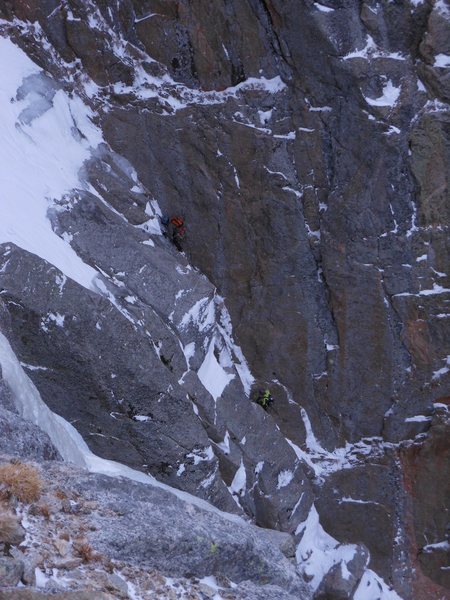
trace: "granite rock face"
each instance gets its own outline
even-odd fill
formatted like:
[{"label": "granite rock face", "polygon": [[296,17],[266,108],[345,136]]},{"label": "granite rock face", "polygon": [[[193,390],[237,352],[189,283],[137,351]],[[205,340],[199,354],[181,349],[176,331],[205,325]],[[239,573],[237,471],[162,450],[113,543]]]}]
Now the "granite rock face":
[{"label": "granite rock face", "polygon": [[[325,530],[341,542],[366,545],[370,553],[369,566],[408,600],[428,591],[436,600],[446,593],[445,493],[450,467],[444,442],[449,426],[443,415],[450,393],[449,183],[450,179],[450,8],[446,0],[416,2],[252,0],[159,0],[108,2],[102,0],[25,2],[5,0],[0,7],[1,34],[12,38],[44,71],[18,89],[15,102],[39,103],[39,111],[51,110],[57,93],[77,94],[91,109],[103,139],[84,163],[78,187],[53,200],[47,214],[54,230],[98,276],[89,290],[38,256],[6,241],[0,248],[0,326],[48,407],[74,424],[94,453],[150,473],[170,485],[193,493],[228,511],[249,515],[259,525],[293,533],[306,519],[314,502]],[[184,215],[188,231],[182,254],[161,233],[158,213]],[[322,593],[341,593],[337,565],[323,579]],[[276,400],[267,413],[252,401],[267,387]],[[351,594],[358,585],[359,574],[345,592]]]},{"label": "granite rock face", "polygon": [[[281,550],[290,535],[261,529],[235,516],[220,512],[209,505],[201,506],[195,497],[177,497],[175,492],[124,479],[92,474],[54,460],[49,463],[39,463],[39,474],[44,483],[42,497],[29,507],[20,506],[21,514],[27,514],[27,538],[13,554],[23,558],[0,557],[0,597],[15,599],[40,598],[39,594],[59,593],[61,598],[86,598],[103,598],[104,593],[109,591],[113,598],[177,598],[177,594],[170,593],[170,585],[181,594],[191,592],[191,598],[198,600],[204,597],[201,586],[213,575],[230,600],[266,598],[270,600],[280,598],[310,600],[313,593],[293,563],[284,556]],[[17,585],[24,571],[24,562],[34,565],[39,575],[38,585],[28,585],[27,589],[1,591]]]}]

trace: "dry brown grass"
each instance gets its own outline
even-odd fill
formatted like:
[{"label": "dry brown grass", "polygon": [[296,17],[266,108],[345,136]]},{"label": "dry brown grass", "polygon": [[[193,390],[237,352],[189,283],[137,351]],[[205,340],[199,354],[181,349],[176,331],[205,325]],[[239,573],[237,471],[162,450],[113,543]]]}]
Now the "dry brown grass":
[{"label": "dry brown grass", "polygon": [[63,500],[67,499],[67,495],[64,491],[59,488],[55,490],[55,495],[58,499]]},{"label": "dry brown grass", "polygon": [[9,498],[13,496],[20,501],[27,503],[36,501],[40,496],[43,485],[39,473],[36,468],[30,465],[15,461],[14,463],[8,463],[0,465],[0,489],[3,496]]},{"label": "dry brown grass", "polygon": [[51,511],[50,506],[46,503],[40,503],[40,504],[36,506],[36,514],[43,516],[45,519],[49,520],[51,515]]},{"label": "dry brown grass", "polygon": [[77,542],[79,543],[74,543],[74,547],[76,551],[79,556],[85,563],[92,562],[95,560],[98,560],[99,556],[88,542]]}]

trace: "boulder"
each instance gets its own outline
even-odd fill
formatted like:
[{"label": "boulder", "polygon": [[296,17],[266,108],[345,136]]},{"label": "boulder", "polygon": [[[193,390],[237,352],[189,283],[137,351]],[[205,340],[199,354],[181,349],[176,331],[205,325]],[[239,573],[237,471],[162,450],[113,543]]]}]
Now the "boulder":
[{"label": "boulder", "polygon": [[10,557],[0,556],[0,586],[6,587],[7,586],[13,586],[17,585],[20,581],[22,577],[24,569],[24,565],[22,561],[11,558]]},{"label": "boulder", "polygon": [[25,459],[41,461],[48,460],[60,460],[60,456],[47,434],[29,421],[10,411],[5,409],[0,406],[0,453],[7,454]]},{"label": "boulder", "polygon": [[25,530],[21,525],[18,518],[12,513],[2,511],[0,514],[0,542],[9,545],[18,545],[25,539]]}]

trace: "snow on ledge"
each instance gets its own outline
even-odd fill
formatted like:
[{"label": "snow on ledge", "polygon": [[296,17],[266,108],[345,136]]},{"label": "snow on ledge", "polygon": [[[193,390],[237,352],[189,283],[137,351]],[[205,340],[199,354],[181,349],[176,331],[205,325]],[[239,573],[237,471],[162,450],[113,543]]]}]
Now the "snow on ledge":
[{"label": "snow on ledge", "polygon": [[366,59],[369,57],[369,53],[376,50],[376,45],[373,39],[370,35],[367,35],[366,46],[360,50],[356,50],[344,56],[343,55],[343,60],[348,60],[356,58],[362,58]]},{"label": "snow on ledge", "polygon": [[236,471],[232,482],[229,488],[232,495],[242,496],[245,494],[246,486],[246,475],[245,466],[242,459],[240,465]]},{"label": "snow on ledge", "polygon": [[394,107],[399,97],[401,91],[401,87],[395,87],[390,79],[383,85],[383,92],[381,96],[377,98],[373,99],[368,97],[364,97],[367,103],[372,106],[382,107],[389,106]]},{"label": "snow on ledge", "polygon": [[290,484],[292,480],[294,475],[292,471],[288,470],[282,470],[278,475],[277,489],[279,490],[283,487],[285,487]]},{"label": "snow on ledge", "polygon": [[417,416],[409,417],[404,419],[404,422],[428,422],[432,420],[432,418],[431,416],[419,415],[415,415]]},{"label": "snow on ledge", "polygon": [[154,98],[160,99],[165,104],[169,105],[172,111],[182,110],[191,105],[212,105],[224,103],[227,99],[232,98],[243,92],[252,90],[266,92],[270,94],[277,94],[287,87],[279,75],[269,79],[263,76],[259,78],[251,77],[236,85],[220,90],[202,91],[186,87],[174,81],[167,75],[156,77],[150,75],[141,67],[135,64],[135,80],[133,86],[126,86],[121,83],[114,84],[114,93],[119,94],[132,94],[143,100]]},{"label": "snow on ledge", "polygon": [[321,4],[315,1],[314,6],[317,10],[321,12],[326,13],[334,12],[335,9]]},{"label": "snow on ledge", "polygon": [[445,365],[441,368],[433,372],[432,380],[436,380],[447,374],[450,370],[450,355],[447,355],[443,360],[445,361]]},{"label": "snow on ledge", "polygon": [[253,89],[266,91],[273,94],[283,91],[286,87],[280,76],[275,76],[274,78],[268,79],[264,77],[257,78],[251,77],[233,87],[226,88],[222,93],[226,95],[230,94],[233,95],[239,91]]},{"label": "snow on ledge", "polygon": [[429,289],[424,289],[417,293],[405,292],[399,293],[394,295],[393,297],[421,296],[427,296],[441,294],[445,294],[450,292],[450,288],[445,288],[437,283],[433,283],[433,288]]},{"label": "snow on ledge", "polygon": [[360,58],[367,60],[374,59],[378,59],[405,60],[405,57],[401,53],[397,52],[387,52],[378,48],[373,39],[370,35],[367,35],[366,44],[361,50],[355,50],[342,57],[342,60],[349,60],[353,59]]}]

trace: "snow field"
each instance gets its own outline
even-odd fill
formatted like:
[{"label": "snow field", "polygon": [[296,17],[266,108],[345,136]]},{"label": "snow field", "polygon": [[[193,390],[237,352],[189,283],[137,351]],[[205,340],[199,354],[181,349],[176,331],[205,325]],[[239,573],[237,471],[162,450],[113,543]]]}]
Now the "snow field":
[{"label": "snow field", "polygon": [[[11,242],[57,267],[68,277],[89,289],[93,289],[93,281],[98,273],[80,259],[70,245],[53,232],[47,213],[57,200],[73,189],[82,186],[78,173],[84,161],[89,158],[91,149],[103,141],[101,133],[92,123],[90,110],[75,95],[72,99],[62,90],[56,90],[42,75],[42,71],[16,46],[8,39],[0,37],[0,61],[2,72],[0,83],[0,179],[2,183],[0,194],[0,243]],[[21,99],[15,100],[19,89]]]}]

